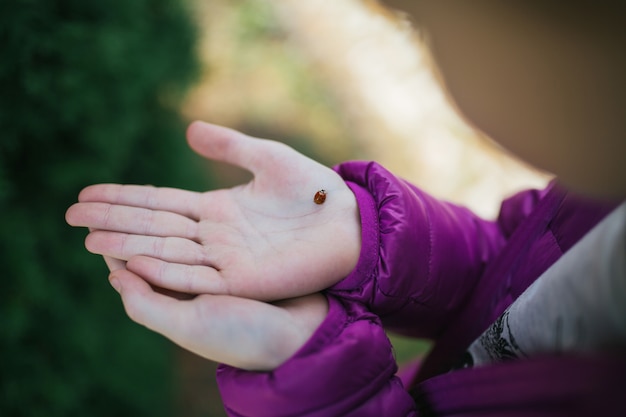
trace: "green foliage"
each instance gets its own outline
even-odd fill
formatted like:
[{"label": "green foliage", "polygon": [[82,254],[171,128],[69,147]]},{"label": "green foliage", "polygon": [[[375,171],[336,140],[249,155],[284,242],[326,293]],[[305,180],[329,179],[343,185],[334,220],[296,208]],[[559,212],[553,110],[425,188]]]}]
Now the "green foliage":
[{"label": "green foliage", "polygon": [[170,416],[170,345],[167,341],[131,322],[125,315],[118,297],[108,284],[103,260],[86,252],[83,247],[85,231],[71,228],[64,223],[64,213],[83,186],[98,182],[129,182],[197,188],[203,185],[184,140],[184,127],[175,110],[198,69],[194,49],[195,31],[184,3],[177,0],[4,0],[0,2],[0,190],[0,262],[3,271],[0,286],[0,414],[4,416]]}]

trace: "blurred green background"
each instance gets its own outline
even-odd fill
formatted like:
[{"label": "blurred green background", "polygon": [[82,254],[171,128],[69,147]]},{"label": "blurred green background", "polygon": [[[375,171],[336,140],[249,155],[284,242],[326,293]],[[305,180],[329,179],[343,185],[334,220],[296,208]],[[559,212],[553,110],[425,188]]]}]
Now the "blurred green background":
[{"label": "blurred green background", "polygon": [[176,0],[119,0],[97,1],[69,0],[3,0],[0,4],[0,209],[0,264],[3,270],[0,285],[0,416],[172,416],[172,347],[166,340],[130,322],[125,315],[118,296],[110,290],[103,261],[83,250],[84,230],[71,229],[64,221],[64,211],[74,202],[81,187],[98,182],[150,183],[200,189],[209,185],[184,142],[185,125],[177,111],[186,90],[197,77],[199,67],[194,45],[198,34],[184,3]]},{"label": "blurred green background", "polygon": [[[67,227],[63,215],[85,185],[102,182],[140,183],[200,190],[239,182],[242,174],[218,164],[209,167],[187,148],[183,135],[189,119],[199,117],[225,123],[249,133],[279,139],[328,164],[365,155],[355,143],[355,129],[341,115],[339,102],[296,50],[285,47],[287,35],[272,15],[268,2],[255,0],[194,2],[175,0],[92,1],[74,0],[3,0],[0,4],[0,236],[0,264],[4,269],[0,283],[0,416],[224,416],[214,383],[214,365],[182,351],[165,339],[129,321],[115,292],[110,289],[104,262],[82,248],[86,231]],[[400,361],[425,348],[425,344],[393,339]],[[207,46],[205,25],[214,25],[225,36]]]}]

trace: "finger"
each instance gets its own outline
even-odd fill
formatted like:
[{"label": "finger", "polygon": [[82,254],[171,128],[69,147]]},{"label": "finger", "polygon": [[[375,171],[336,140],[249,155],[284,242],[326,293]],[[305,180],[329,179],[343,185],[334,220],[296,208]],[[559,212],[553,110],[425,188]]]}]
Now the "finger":
[{"label": "finger", "polygon": [[235,130],[207,123],[196,121],[191,124],[187,131],[188,142],[194,151],[207,158],[224,162],[235,165],[255,173],[274,163],[276,151],[285,147],[276,142],[261,139],[253,138]]},{"label": "finger", "polygon": [[127,314],[132,320],[166,336],[173,330],[177,328],[178,312],[179,308],[181,302],[173,298],[155,291],[147,282],[131,272],[122,269],[113,271],[110,276],[111,285],[120,293],[125,310]]},{"label": "finger", "polygon": [[272,370],[293,354],[310,336],[291,320],[288,312],[268,304],[242,298],[219,295],[201,295],[191,300],[180,301],[157,292],[139,276],[127,270],[120,270],[112,273],[110,277],[111,283],[120,294],[127,314],[134,321],[150,329],[163,335],[179,345],[203,357],[244,369],[260,371]]},{"label": "finger", "polygon": [[[126,265],[126,262],[122,260],[106,256],[102,256],[110,272],[112,272],[121,269],[125,269]],[[93,229],[89,228],[89,232],[93,232]]]},{"label": "finger", "polygon": [[187,239],[172,237],[157,237],[136,235],[96,230],[88,235],[85,241],[85,246],[90,252],[126,261],[134,256],[142,255],[160,259],[169,262],[198,265],[212,265],[205,249],[202,245]]},{"label": "finger", "polygon": [[126,263],[122,260],[117,259],[106,256],[103,256],[104,260],[109,270],[109,271],[113,272],[113,271],[121,269],[125,269],[125,265]]},{"label": "finger", "polygon": [[193,265],[189,265],[167,262],[157,259],[144,256],[137,256],[129,259],[126,268],[130,271],[135,273],[154,285],[163,288],[178,292],[190,294],[228,294],[228,289],[227,284],[218,271],[212,267]]},{"label": "finger", "polygon": [[171,188],[159,188],[151,186],[125,185],[113,184],[99,184],[86,187],[81,191],[78,198],[80,202],[102,202],[120,205],[139,207],[155,210],[174,212],[193,219],[197,220],[201,217],[202,198],[202,194],[195,192]]},{"label": "finger", "polygon": [[75,204],[69,208],[66,214],[66,221],[73,226],[89,227],[90,229],[107,230],[134,234],[154,236],[168,236],[195,239],[197,231],[197,223],[187,217],[171,212],[119,205],[107,203],[88,202]]},{"label": "finger", "polygon": [[178,300],[158,292],[153,289],[150,284],[137,275],[127,270],[120,270],[112,273],[110,277],[111,284],[115,287],[121,297],[127,315],[134,321],[168,338],[180,346],[208,359],[236,365],[242,355],[232,354],[241,346],[253,346],[247,339],[245,344],[235,344],[232,340],[232,333],[239,334],[226,324],[228,320],[229,297],[225,299],[220,296],[203,295],[201,300],[197,298],[193,300]]}]

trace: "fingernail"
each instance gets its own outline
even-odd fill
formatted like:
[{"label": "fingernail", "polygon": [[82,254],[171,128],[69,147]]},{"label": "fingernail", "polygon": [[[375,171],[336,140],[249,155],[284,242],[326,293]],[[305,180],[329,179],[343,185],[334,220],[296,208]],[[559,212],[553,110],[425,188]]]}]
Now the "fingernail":
[{"label": "fingernail", "polygon": [[121,287],[119,280],[116,278],[111,278],[110,281],[111,286],[119,293],[120,293]]}]

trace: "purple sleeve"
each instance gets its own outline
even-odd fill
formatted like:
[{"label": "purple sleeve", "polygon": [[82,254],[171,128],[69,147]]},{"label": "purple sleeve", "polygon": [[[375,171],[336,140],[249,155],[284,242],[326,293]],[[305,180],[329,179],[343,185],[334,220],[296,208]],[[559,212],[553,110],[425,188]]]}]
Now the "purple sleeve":
[{"label": "purple sleeve", "polygon": [[340,300],[328,295],[329,312],[325,320],[312,337],[293,357],[272,372],[249,372],[223,365],[219,367],[217,375],[219,387],[228,416],[253,416],[264,417],[299,416],[314,417],[352,416],[375,417],[383,416],[396,417],[415,416],[414,403],[395,374],[397,370],[390,343],[385,334],[378,318],[358,303]]},{"label": "purple sleeve", "polygon": [[465,208],[438,200],[405,181],[398,178],[374,162],[347,162],[335,168],[355,193],[360,210],[362,229],[362,250],[357,266],[351,274],[328,291],[333,295],[362,303],[379,316],[386,328],[411,336],[436,338],[470,297],[487,263],[502,249],[509,233],[534,206],[539,196],[530,192],[521,194],[505,206],[498,221],[488,221],[480,218]]},{"label": "purple sleeve", "polygon": [[626,416],[626,402],[623,395],[626,389],[626,358],[619,354],[604,353],[593,355],[566,355],[542,356],[472,368],[468,368],[440,375],[423,382],[417,387],[415,397],[419,409],[428,410],[428,415],[446,416],[499,417],[571,417],[588,416],[621,417]]},{"label": "purple sleeve", "polygon": [[418,336],[436,336],[442,325],[467,298],[483,270],[484,266],[506,241],[507,230],[512,230],[526,211],[519,207],[533,207],[532,198],[522,197],[519,202],[509,206],[505,215],[495,222],[485,221],[464,208],[437,200],[413,186],[397,178],[375,163],[349,162],[337,168],[356,196],[360,211],[362,227],[362,250],[357,266],[349,276],[327,291],[329,312],[325,320],[310,339],[293,357],[272,372],[249,372],[222,365],[218,370],[217,379],[228,416],[309,416],[329,417],[336,416],[415,416],[414,403],[396,375],[397,368],[391,346],[381,324]]}]

